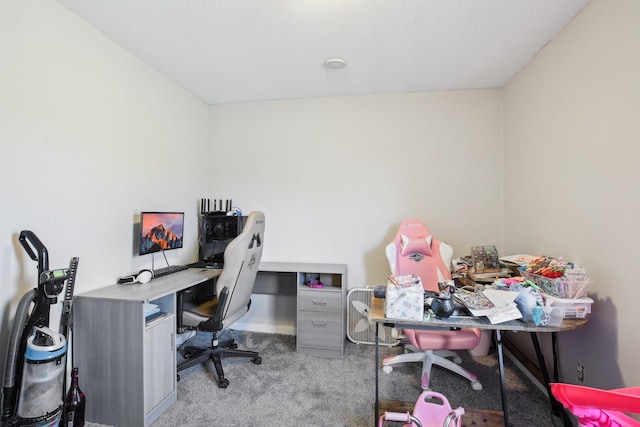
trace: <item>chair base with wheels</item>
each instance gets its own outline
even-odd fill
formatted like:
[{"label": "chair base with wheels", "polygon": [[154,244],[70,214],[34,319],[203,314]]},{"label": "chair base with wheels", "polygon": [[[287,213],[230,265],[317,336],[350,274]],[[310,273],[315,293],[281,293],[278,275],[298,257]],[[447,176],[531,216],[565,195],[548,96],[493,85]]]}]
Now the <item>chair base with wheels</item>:
[{"label": "chair base with wheels", "polygon": [[[476,375],[460,366],[462,360],[458,354],[450,350],[419,350],[412,346],[407,346],[407,353],[402,354],[390,357],[383,360],[383,372],[388,373],[392,373],[394,364],[410,362],[422,362],[422,367],[421,386],[423,390],[430,390],[430,378],[432,365],[436,365],[453,372],[469,380],[474,390],[482,390],[482,385],[478,380]],[[474,334],[475,332],[470,329],[469,333]],[[455,332],[460,335],[460,330]],[[476,338],[468,337],[472,340]]]},{"label": "chair base with wheels", "polygon": [[[209,360],[213,362],[218,379],[218,386],[221,388],[227,388],[229,384],[229,380],[225,378],[222,366],[222,358],[250,358],[253,363],[257,365],[262,364],[262,359],[256,351],[239,350],[236,342],[232,339],[228,339],[220,343],[218,341],[215,332],[211,342],[211,346],[206,348],[193,346],[185,346],[182,350],[182,355],[186,360],[178,366],[178,372],[188,368],[205,362]],[[178,374],[178,380],[180,379]]]}]

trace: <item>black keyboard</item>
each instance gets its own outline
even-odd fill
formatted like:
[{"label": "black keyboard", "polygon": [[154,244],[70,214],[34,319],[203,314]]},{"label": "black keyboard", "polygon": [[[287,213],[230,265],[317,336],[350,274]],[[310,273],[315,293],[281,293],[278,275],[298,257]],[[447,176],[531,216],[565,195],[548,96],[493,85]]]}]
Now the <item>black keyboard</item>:
[{"label": "black keyboard", "polygon": [[198,268],[217,269],[222,269],[223,266],[222,263],[219,263],[211,261],[199,261],[186,265],[190,268]]},{"label": "black keyboard", "polygon": [[187,266],[179,265],[172,265],[174,266],[169,266],[167,267],[154,270],[154,278],[162,277],[171,274],[182,271],[186,270],[189,268]]}]

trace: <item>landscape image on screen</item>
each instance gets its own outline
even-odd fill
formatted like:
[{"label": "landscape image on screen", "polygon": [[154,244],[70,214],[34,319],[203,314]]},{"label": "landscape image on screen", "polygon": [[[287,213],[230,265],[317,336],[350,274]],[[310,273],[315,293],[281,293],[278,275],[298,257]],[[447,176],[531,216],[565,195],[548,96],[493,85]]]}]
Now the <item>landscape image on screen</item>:
[{"label": "landscape image on screen", "polygon": [[141,215],[141,226],[140,247],[139,254],[142,255],[158,251],[182,248],[183,244],[184,213],[173,213],[143,212]]}]

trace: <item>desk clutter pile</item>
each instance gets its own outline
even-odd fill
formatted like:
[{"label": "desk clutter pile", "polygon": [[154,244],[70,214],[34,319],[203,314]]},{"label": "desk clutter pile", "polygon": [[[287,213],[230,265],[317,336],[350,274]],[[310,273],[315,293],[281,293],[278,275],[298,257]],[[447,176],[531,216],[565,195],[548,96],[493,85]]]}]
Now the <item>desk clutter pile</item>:
[{"label": "desk clutter pile", "polygon": [[[440,292],[424,291],[420,277],[415,275],[402,275],[390,276],[386,289],[385,306],[385,317],[393,319],[421,320],[426,317],[473,316],[485,316],[494,324],[518,319],[537,326],[559,326],[564,319],[583,319],[589,314],[593,300],[587,296],[590,280],[584,268],[560,258],[551,258],[546,256],[514,255],[500,258],[500,267],[486,274],[495,274],[494,279],[481,279],[463,268],[459,270],[455,280],[446,280],[439,284]],[[457,265],[465,265],[462,258]],[[504,269],[510,272],[505,274]]]}]

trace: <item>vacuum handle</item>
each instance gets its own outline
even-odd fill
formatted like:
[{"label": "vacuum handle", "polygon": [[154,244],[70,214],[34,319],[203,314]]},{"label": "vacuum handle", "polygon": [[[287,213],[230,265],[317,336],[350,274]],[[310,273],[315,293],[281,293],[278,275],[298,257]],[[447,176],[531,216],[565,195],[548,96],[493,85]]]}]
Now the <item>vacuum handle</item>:
[{"label": "vacuum handle", "polygon": [[[38,261],[38,274],[48,270],[48,252],[45,246],[33,232],[29,230],[24,230],[20,232],[19,241],[32,260]],[[37,256],[33,249],[36,248]]]}]

